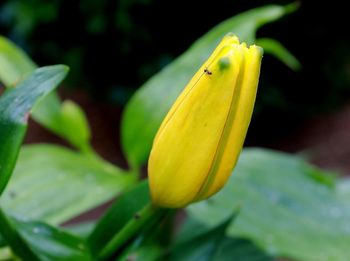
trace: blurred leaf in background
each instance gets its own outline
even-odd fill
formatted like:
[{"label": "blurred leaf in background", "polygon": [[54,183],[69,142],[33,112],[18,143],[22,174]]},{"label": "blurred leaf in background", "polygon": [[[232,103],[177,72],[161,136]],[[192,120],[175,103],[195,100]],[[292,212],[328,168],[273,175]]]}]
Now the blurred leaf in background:
[{"label": "blurred leaf in background", "polygon": [[[90,88],[97,91],[103,89],[104,95],[115,88],[119,88],[119,93],[133,91],[128,89],[137,87],[149,77],[181,53],[196,39],[217,23],[243,11],[266,4],[288,4],[292,1],[252,1],[246,2],[237,0],[228,2],[223,0],[218,0],[215,4],[205,5],[199,5],[189,1],[181,0],[165,4],[161,1],[151,0],[113,1],[80,0],[71,5],[69,0],[56,0],[48,2],[43,0],[8,0],[0,4],[0,30],[31,53],[39,64],[59,61],[70,65],[73,69],[72,78],[74,82],[87,84],[91,82]],[[335,26],[346,19],[343,6],[339,0],[331,6],[321,2],[315,12],[312,4],[306,1],[301,1],[301,11],[299,15],[282,26],[273,26],[266,30],[274,36],[279,35],[288,46],[298,50],[299,57],[304,57],[308,50],[302,47],[302,42],[319,42],[314,40],[327,37],[332,30],[337,32],[337,37],[331,45],[346,46],[345,32]],[[130,71],[124,71],[117,79],[109,72],[122,70],[122,65],[133,59],[138,59],[139,63],[129,63]],[[112,61],[118,61],[113,68],[96,68],[94,64],[105,64],[107,56]],[[331,21],[326,22],[323,18],[326,11],[339,14]],[[336,54],[338,58],[346,59],[338,55],[339,51],[323,50],[328,54]],[[164,26],[164,30],[157,25],[160,20]],[[171,41],[173,35],[177,35],[177,41]],[[314,66],[322,70],[321,66],[315,62]],[[198,19],[193,19],[193,13],[197,13]],[[311,61],[307,58],[307,67]],[[87,78],[82,77],[85,71]],[[164,39],[159,42],[155,39]],[[283,77],[275,76],[281,80]],[[284,72],[284,78],[288,75]]]},{"label": "blurred leaf in background", "polygon": [[[72,101],[66,101],[62,103],[56,92],[53,92],[38,103],[33,110],[32,117],[43,126],[71,143],[71,144],[85,153],[91,153],[90,141],[91,137],[89,124],[84,112],[77,104]],[[4,37],[0,36],[0,81],[8,88],[12,87],[25,78],[28,74],[36,69],[36,65],[20,48]]]},{"label": "blurred leaf in background", "polygon": [[[9,37],[31,55],[40,64],[64,63],[69,65],[72,69],[67,86],[81,87],[89,90],[95,99],[124,104],[135,90],[153,75],[180,55],[197,39],[211,28],[220,22],[244,11],[268,4],[286,5],[293,2],[285,0],[264,1],[219,0],[209,4],[198,4],[194,1],[180,0],[167,3],[157,0],[110,1],[82,0],[77,1],[72,5],[70,0],[56,0],[48,2],[43,0],[7,0],[0,3],[0,33]],[[330,4],[326,2],[318,3],[316,11],[313,2],[301,0],[299,11],[293,15],[262,28],[258,33],[258,38],[265,37],[265,49],[278,48],[273,54],[283,60],[292,68],[297,69],[299,65],[294,59],[285,54],[279,44],[284,46],[299,59],[302,65],[302,70],[296,72],[284,67],[274,58],[265,56],[255,114],[259,116],[247,136],[247,144],[265,145],[282,138],[297,128],[305,118],[311,115],[336,110],[349,100],[350,75],[348,69],[350,58],[348,33],[338,25],[347,24],[347,9],[344,1],[336,0]],[[277,126],[271,127],[275,121],[282,122]],[[332,19],[323,19],[333,14]],[[279,41],[271,43],[270,38]],[[326,41],[328,45],[319,44]],[[159,26],[160,20],[163,26]]]},{"label": "blurred leaf in background", "polygon": [[[8,36],[34,55],[36,61],[43,64],[50,60],[67,61],[76,68],[70,84],[85,83],[98,98],[116,95],[124,101],[129,94],[155,72],[174,60],[170,65],[149,80],[136,94],[127,107],[123,122],[123,146],[129,161],[136,169],[146,162],[153,137],[164,115],[193,72],[223,35],[232,30],[249,43],[254,41],[257,28],[294,10],[297,4],[264,6],[231,18],[208,33],[178,59],[174,59],[197,38],[216,24],[254,4],[241,1],[220,2],[210,5],[196,5],[194,11],[188,1],[167,2],[146,0],[124,1],[104,1],[82,0],[75,6],[68,0],[46,2],[42,0],[15,1],[10,0],[0,4],[0,28]],[[170,256],[176,260],[191,260],[202,256],[216,261],[232,255],[238,260],[270,260],[276,256],[302,260],[345,260],[349,257],[350,231],[349,181],[333,177],[327,172],[317,169],[298,157],[261,149],[247,149],[243,153],[236,170],[228,185],[215,197],[187,208],[189,217],[182,232],[177,236],[175,248],[169,250]],[[342,9],[341,5],[319,3],[316,12],[313,4],[302,1],[300,11],[295,18],[282,19],[277,23],[266,26],[258,32],[258,40],[274,58],[265,55],[257,111],[257,120],[253,121],[252,132],[258,139],[263,136],[261,129],[271,136],[282,135],[295,123],[296,118],[300,121],[306,114],[336,107],[347,99],[349,75],[347,70],[349,58],[345,31],[336,24],[344,17],[340,11],[338,20],[325,20],[322,12]],[[17,217],[34,218],[56,225],[66,221],[118,195],[134,184],[136,178],[90,153],[84,154],[54,145],[27,145],[20,154],[17,167],[0,203],[7,212]],[[38,221],[29,222],[10,218],[11,224],[17,229],[20,236],[33,252],[43,258],[66,258],[87,260],[91,258],[84,239]],[[44,107],[40,115],[42,120],[82,151],[91,134],[83,111],[69,100],[61,104],[58,99],[51,107]],[[96,238],[89,238],[89,243],[98,249],[105,235],[110,236],[132,217],[133,208],[147,199],[146,190],[136,196],[127,194],[127,200],[116,203],[94,231]],[[159,242],[142,242],[143,232],[124,253],[153,258],[162,254]],[[36,66],[22,53],[3,48],[19,64],[20,75]],[[17,72],[5,56],[0,56],[0,65],[7,70],[0,76],[6,85],[11,85]],[[338,35],[338,39],[323,45],[326,31]],[[50,117],[50,108],[64,117]],[[290,47],[301,61],[302,66],[289,51]],[[165,26],[166,32],[160,29],[159,20]],[[84,232],[85,236],[92,229],[90,224]],[[0,38],[0,47],[4,47],[4,38]],[[0,247],[6,246],[0,235]],[[122,219],[115,224],[115,215]],[[128,215],[119,216],[121,209]],[[234,220],[230,218],[240,209]],[[194,13],[201,17],[193,20]],[[281,61],[289,67],[281,66]],[[176,24],[167,23],[176,20]]]},{"label": "blurred leaf in background", "polygon": [[24,217],[28,219],[42,220],[51,224],[61,224],[78,215],[111,199],[124,190],[132,185],[135,181],[135,177],[130,175],[114,166],[106,165],[105,163],[94,158],[90,158],[59,146],[44,144],[38,145],[29,145],[22,148],[13,176],[0,201],[1,204],[7,212],[19,218]]},{"label": "blurred leaf in background", "polygon": [[[331,183],[329,173],[313,167],[300,158],[287,154],[261,149],[245,149],[241,156],[232,176],[227,186],[215,196],[207,200],[193,205],[188,208],[188,212],[191,217],[208,227],[215,227],[229,218],[240,207],[238,217],[232,221],[226,230],[226,235],[230,237],[242,237],[250,240],[270,255],[277,257],[283,256],[298,260],[347,260],[350,256],[349,246],[350,242],[350,202],[343,198],[347,189],[344,187],[343,194],[339,194],[335,180]],[[323,175],[327,179],[320,179]]]},{"label": "blurred leaf in background", "polygon": [[213,49],[227,32],[231,32],[237,35],[242,42],[253,43],[255,40],[255,35],[258,28],[267,23],[272,22],[293,11],[297,8],[296,4],[285,6],[272,5],[254,9],[235,16],[219,24],[199,39],[183,54],[173,62],[145,83],[134,95],[127,105],[123,115],[121,130],[121,135],[122,147],[127,158],[131,166],[138,167],[146,162],[155,135],[163,119],[178,95],[186,85],[194,73],[207,58]]}]

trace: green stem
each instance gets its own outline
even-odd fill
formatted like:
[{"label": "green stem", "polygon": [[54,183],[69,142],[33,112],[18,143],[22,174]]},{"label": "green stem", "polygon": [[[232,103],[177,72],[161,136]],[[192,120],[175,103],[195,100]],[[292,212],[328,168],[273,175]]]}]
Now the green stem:
[{"label": "green stem", "polygon": [[1,234],[14,253],[19,257],[24,260],[28,260],[39,261],[39,259],[29,247],[23,239],[15,228],[10,220],[0,207],[0,220]]},{"label": "green stem", "polygon": [[98,255],[98,260],[103,260],[107,259],[129,240],[137,233],[150,221],[156,222],[158,220],[166,213],[167,210],[156,207],[150,203],[145,206],[142,210],[135,214],[133,218],[125,225],[121,231],[117,233],[101,251]]}]

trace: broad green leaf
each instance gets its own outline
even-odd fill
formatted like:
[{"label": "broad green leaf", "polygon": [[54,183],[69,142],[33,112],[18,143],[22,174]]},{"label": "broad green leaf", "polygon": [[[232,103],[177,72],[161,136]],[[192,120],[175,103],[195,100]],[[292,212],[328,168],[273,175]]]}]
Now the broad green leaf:
[{"label": "broad green leaf", "polygon": [[11,42],[4,37],[0,35],[0,78],[3,83],[7,86],[13,85],[20,80],[22,76],[33,71],[37,67],[26,54]]},{"label": "broad green leaf", "polygon": [[170,260],[186,261],[197,260],[209,261],[213,260],[214,253],[215,253],[218,246],[221,242],[220,241],[224,239],[225,235],[222,227],[217,228],[219,229],[215,229],[209,232],[187,241],[183,244],[175,246],[174,250],[170,253]]},{"label": "broad green leaf", "polygon": [[30,221],[22,221],[14,219],[15,225],[20,234],[27,244],[38,257],[43,261],[60,260],[65,261],[72,260],[70,261],[79,260],[93,260],[90,255],[89,250],[84,240],[57,228],[53,227],[41,222]]},{"label": "broad green leaf", "polygon": [[18,162],[14,172],[13,178],[10,182],[0,202],[0,203],[7,212],[17,217],[24,217],[37,220],[41,220],[52,224],[56,224],[64,222],[106,201],[111,199],[135,182],[134,176],[125,174],[125,172],[98,159],[93,157],[89,157],[58,146],[42,144],[40,145],[30,145],[24,146],[19,156]]},{"label": "broad green leaf", "polygon": [[228,224],[227,222],[221,224],[214,228],[210,229],[190,218],[188,218],[177,237],[177,242],[169,255],[171,260],[179,260],[183,261],[188,260],[217,261],[231,260],[240,261],[268,261],[273,260],[265,254],[250,242],[246,240],[235,238],[230,238],[225,235],[225,230]]},{"label": "broad green leaf", "polygon": [[[54,92],[53,92],[40,102],[34,109],[32,115],[36,121],[59,136],[69,141],[74,146],[84,151],[89,150],[90,130],[85,114],[78,105],[71,102],[66,102],[62,104],[58,95]],[[0,35],[0,79],[7,87],[11,87],[11,86],[25,78],[27,74],[35,70],[36,66],[32,61],[23,51],[10,41]]]},{"label": "broad green leaf", "polygon": [[337,190],[339,197],[345,201],[346,202],[350,203],[350,178],[342,178],[344,179],[339,179],[337,185]]},{"label": "broad green leaf", "polygon": [[0,231],[6,242],[11,249],[10,255],[12,256],[12,252],[13,253],[18,257],[22,259],[32,260],[33,261],[39,261],[39,258],[36,254],[28,245],[19,232],[16,226],[3,210],[0,207],[0,226],[1,230]]},{"label": "broad green leaf", "polygon": [[[89,260],[90,255],[84,239],[92,230],[94,223],[91,222],[77,225],[73,225],[68,228],[61,229],[55,228],[41,222],[26,221],[22,221],[14,219],[11,223],[13,227],[17,228],[15,232],[17,234],[12,243],[18,245],[19,239],[26,246],[33,255],[41,257],[44,260],[71,260],[74,258],[85,259]],[[11,249],[0,234],[0,260],[12,260],[13,256]],[[20,250],[25,261],[29,258],[27,253],[20,249]],[[3,228],[0,231],[3,232]]]},{"label": "broad green leaf", "polygon": [[223,22],[211,30],[192,45],[187,51],[165,68],[146,82],[135,94],[127,105],[122,118],[121,135],[122,147],[130,164],[136,168],[146,162],[152,143],[154,137],[160,125],[162,120],[179,94],[200,66],[207,58],[215,47],[225,34],[232,32],[240,37],[240,40],[250,43],[254,42],[256,30],[264,24],[275,21],[296,8],[295,4],[291,5],[283,6],[272,5],[254,9],[238,15]]},{"label": "broad green leaf", "polygon": [[255,246],[250,241],[239,238],[231,238],[226,236],[222,240],[218,246],[213,256],[212,261],[231,261],[233,257],[235,261],[272,261],[273,259]]},{"label": "broad green leaf", "polygon": [[124,194],[119,198],[117,200],[107,212],[99,221],[90,236],[88,240],[92,253],[95,254],[99,253],[114,236],[116,234],[128,223],[130,219],[134,218],[135,213],[136,213],[141,209],[148,204],[150,200],[148,184],[147,182],[142,182]]},{"label": "broad green leaf", "polygon": [[[310,165],[301,159],[291,155],[260,149],[246,149],[242,154],[235,170],[229,181],[220,193],[206,201],[195,204],[188,208],[190,215],[207,226],[213,227],[227,219],[238,205],[241,209],[239,215],[226,230],[227,235],[233,237],[241,237],[249,239],[273,256],[281,256],[299,260],[316,260],[320,261],[327,260],[347,260],[350,256],[350,202],[344,200],[336,190],[317,178],[321,171]],[[318,175],[313,174],[318,171]]]},{"label": "broad green leaf", "polygon": [[287,66],[292,69],[292,70],[297,71],[301,69],[301,65],[297,58],[285,47],[278,41],[274,39],[268,38],[260,38],[256,40],[256,44],[260,46],[264,49],[264,53],[266,54],[270,54],[274,56],[281,61]]},{"label": "broad green leaf", "polygon": [[37,69],[15,87],[8,90],[0,97],[0,182],[0,194],[2,193],[12,173],[27,126],[27,119],[30,111],[35,103],[57,87],[67,74],[68,68],[62,65],[58,65],[54,66],[50,66]]}]

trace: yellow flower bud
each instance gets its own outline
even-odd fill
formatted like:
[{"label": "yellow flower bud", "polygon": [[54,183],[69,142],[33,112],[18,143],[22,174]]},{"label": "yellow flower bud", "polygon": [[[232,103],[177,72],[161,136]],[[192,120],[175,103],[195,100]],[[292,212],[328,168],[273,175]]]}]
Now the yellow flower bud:
[{"label": "yellow flower bud", "polygon": [[228,34],[221,42],[208,59],[194,76],[177,99],[163,121],[154,140],[149,160],[148,169],[151,194],[154,204],[162,207],[175,208],[183,207],[193,202],[205,199],[219,191],[227,181],[236,163],[242,147],[252,115],[257,89],[261,60],[263,51],[260,47],[253,45],[248,48],[245,43],[240,44],[236,36]]}]

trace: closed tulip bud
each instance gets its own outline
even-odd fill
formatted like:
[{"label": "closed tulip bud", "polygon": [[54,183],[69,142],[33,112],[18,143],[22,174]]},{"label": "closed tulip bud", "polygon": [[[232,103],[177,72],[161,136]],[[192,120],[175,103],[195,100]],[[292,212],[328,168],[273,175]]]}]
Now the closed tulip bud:
[{"label": "closed tulip bud", "polygon": [[262,55],[262,48],[254,45],[247,47],[245,43],[240,43],[236,36],[229,33],[221,42],[208,59],[194,76],[177,99],[163,121],[154,140],[149,160],[148,169],[151,194],[154,204],[162,207],[175,208],[183,207],[193,202],[208,198],[220,190],[228,180],[236,163],[243,145],[252,114],[256,95]]}]

